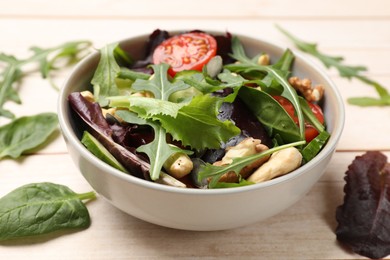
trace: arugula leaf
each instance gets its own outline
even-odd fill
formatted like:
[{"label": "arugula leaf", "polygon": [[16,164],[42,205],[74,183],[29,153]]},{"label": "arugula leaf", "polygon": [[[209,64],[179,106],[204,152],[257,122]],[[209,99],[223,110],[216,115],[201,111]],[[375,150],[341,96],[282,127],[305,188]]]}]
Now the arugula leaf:
[{"label": "arugula leaf", "polygon": [[151,76],[150,74],[139,72],[134,71],[124,67],[121,67],[119,73],[118,71],[117,77],[121,79],[127,79],[133,81],[137,80],[138,79],[148,80]]},{"label": "arugula leaf", "polygon": [[194,149],[198,150],[202,150],[206,148],[215,149],[220,148],[220,145],[228,140],[232,137],[240,133],[240,129],[234,125],[231,121],[227,120],[223,121],[218,120],[217,116],[217,112],[223,99],[206,94],[206,95],[195,96],[190,103],[179,110],[176,118],[163,115],[157,115],[152,118],[158,119],[166,131],[171,134],[174,139],[182,142],[184,146],[189,146]]},{"label": "arugula leaf", "polygon": [[125,107],[137,113],[141,117],[146,118],[150,118],[154,116],[159,114],[168,115],[176,118],[179,109],[183,107],[187,103],[175,103],[163,100],[145,97],[131,96],[120,96],[118,97],[108,97],[111,107]]},{"label": "arugula leaf", "polygon": [[240,187],[254,184],[256,183],[252,182],[246,180],[242,178],[239,182],[240,183],[234,183],[218,182],[216,183],[213,188],[227,188]]},{"label": "arugula leaf", "polygon": [[242,86],[243,86],[247,83],[255,83],[260,85],[262,83],[254,80],[247,80],[240,75],[233,73],[226,69],[224,69],[223,72],[218,75],[218,79],[222,81],[225,84],[223,85],[230,88],[234,91],[225,97],[224,98],[224,102],[233,103],[235,100]]},{"label": "arugula leaf", "polygon": [[133,83],[132,88],[139,91],[148,91],[153,92],[154,98],[166,101],[168,101],[171,94],[177,91],[186,89],[190,87],[190,86],[186,84],[182,81],[177,81],[172,83],[168,80],[167,73],[170,65],[163,63],[156,65],[151,65],[154,72],[153,76],[147,80],[138,79]]},{"label": "arugula leaf", "polygon": [[232,72],[226,69],[224,69],[222,73],[218,74],[218,77],[224,84],[225,82],[224,87],[230,87],[234,88],[236,87],[240,87],[245,83],[249,82],[250,81],[246,79],[240,75]]},{"label": "arugula leaf", "polygon": [[5,69],[2,74],[3,79],[0,83],[0,116],[3,116],[9,118],[14,118],[14,114],[10,111],[7,110],[3,108],[3,105],[8,101],[17,101],[17,103],[20,103],[20,99],[13,87],[14,83],[20,80],[21,71],[18,67],[18,62],[14,59]]},{"label": "arugula leaf", "polygon": [[120,117],[125,121],[129,123],[145,125],[146,124],[151,126],[154,130],[154,140],[146,145],[143,145],[137,148],[137,151],[145,153],[148,157],[150,161],[150,176],[152,180],[157,180],[160,176],[161,170],[166,160],[173,154],[179,152],[184,152],[190,154],[193,152],[183,150],[178,147],[171,145],[166,142],[166,131],[157,123],[150,120],[145,120],[140,118],[135,114],[129,111],[123,110],[119,110],[116,114]]},{"label": "arugula leaf", "polygon": [[237,74],[232,72],[227,69],[225,69],[219,74],[218,75],[218,79],[224,84],[220,86],[223,88],[233,88],[234,92],[238,91],[242,85],[251,84],[253,83],[256,84],[260,87],[267,87],[267,85],[265,84],[263,79],[247,79],[242,76],[243,75]]},{"label": "arugula leaf", "polygon": [[224,173],[234,171],[237,175],[241,171],[243,167],[249,165],[255,161],[266,156],[270,155],[275,152],[289,147],[297,146],[305,144],[305,141],[299,141],[275,147],[260,153],[248,156],[234,158],[232,163],[227,165],[220,166],[216,166],[208,163],[200,166],[201,168],[198,175],[198,181],[207,178],[211,178],[211,181],[209,183],[209,188],[213,188],[217,187],[218,181]]},{"label": "arugula leaf", "polygon": [[44,113],[32,116],[21,117],[10,122],[10,123],[0,127],[0,159],[8,156],[14,158],[18,158],[24,152],[35,148],[44,142],[52,133],[57,127],[57,121],[58,123],[57,115],[53,113]]},{"label": "arugula leaf", "polygon": [[332,67],[338,70],[340,76],[349,79],[355,78],[365,83],[374,87],[379,97],[378,98],[366,97],[358,97],[350,98],[346,101],[352,105],[365,106],[385,106],[390,105],[390,94],[386,88],[382,85],[376,81],[372,80],[366,76],[362,75],[362,72],[367,72],[367,67],[359,65],[357,66],[352,66],[343,64],[344,58],[340,56],[332,56],[321,53],[317,48],[317,44],[313,43],[304,42],[282,28],[276,24],[276,26],[279,30],[293,42],[298,49],[315,57],[321,61],[327,69]]},{"label": "arugula leaf", "polygon": [[307,101],[307,100],[302,97],[299,97],[299,101],[305,118],[311,125],[315,127],[318,132],[321,132],[325,130],[325,129],[324,125],[321,124],[317,118],[313,113]]},{"label": "arugula leaf", "polygon": [[166,160],[173,154],[178,152],[182,152],[182,149],[172,145],[169,145],[166,141],[166,131],[160,125],[153,123],[149,121],[149,125],[154,129],[154,137],[153,141],[145,145],[143,145],[137,148],[137,152],[142,152],[148,155],[150,162],[150,176],[152,180],[156,180],[159,178],[162,167]]},{"label": "arugula leaf", "polygon": [[[177,73],[174,80],[181,80],[192,87],[188,90],[194,88],[200,92],[200,93],[207,94],[211,93],[228,88],[233,88],[233,94],[226,96],[224,102],[233,102],[237,94],[240,87],[246,82],[254,82],[245,79],[239,75],[231,73],[229,70],[225,69],[225,70],[217,75],[218,80],[216,79],[212,79],[213,83],[212,85],[206,78],[204,74],[199,72],[193,71],[185,71]],[[181,91],[182,93],[177,92],[174,95],[178,94],[185,97],[185,91]],[[195,90],[195,93],[189,93],[193,95],[191,97],[197,94]],[[218,84],[215,83],[218,82]]]},{"label": "arugula leaf", "polygon": [[[51,69],[56,69],[55,64],[60,58],[66,58],[68,64],[73,64],[79,60],[84,56],[83,54],[91,45],[91,41],[73,41],[71,42],[67,42],[58,46],[50,48],[43,48],[35,46],[30,48],[34,53],[34,55],[27,59],[21,62],[24,63],[39,62],[40,66],[40,70],[43,78],[48,77]],[[61,64],[62,66],[65,64]]]},{"label": "arugula leaf", "polygon": [[219,86],[213,85],[207,82],[205,78],[204,74],[196,71],[181,71],[175,75],[174,81],[180,80],[187,84],[188,85],[193,87],[200,91],[201,93],[206,94],[211,93],[215,91],[220,90],[226,87],[227,86]]},{"label": "arugula leaf", "polygon": [[360,75],[359,74],[356,78],[365,83],[374,87],[379,97],[378,98],[368,97],[358,97],[348,98],[347,100],[350,104],[354,105],[363,106],[389,106],[390,104],[390,95],[386,88],[379,83],[364,76]]},{"label": "arugula leaf", "polygon": [[[53,70],[58,69],[55,64],[60,61],[66,61],[60,64],[61,68],[62,67],[73,64],[80,60],[83,56],[85,50],[90,47],[91,43],[88,41],[75,41],[73,42],[68,42],[56,47],[47,49],[34,46],[29,49],[34,52],[34,56],[27,60],[30,62],[35,61],[39,62],[41,74],[43,78],[48,78],[50,82],[55,89],[59,89],[58,88],[51,79],[50,72]],[[55,56],[51,57],[53,53]]]},{"label": "arugula leaf", "polygon": [[230,55],[240,63],[229,64],[224,67],[234,72],[243,72],[260,71],[265,72],[269,75],[280,84],[283,88],[281,95],[289,100],[293,105],[297,114],[299,125],[299,131],[301,140],[305,140],[304,131],[304,119],[302,111],[299,103],[298,96],[294,88],[292,88],[286,78],[290,72],[281,70],[279,63],[276,67],[271,65],[267,66],[257,64],[254,60],[247,57],[245,53],[244,49],[240,41],[237,37],[232,37],[232,52],[234,52]]},{"label": "arugula leaf", "polygon": [[[286,73],[286,77],[288,76],[290,68],[291,68],[293,61],[295,57],[291,50],[287,49],[283,54],[281,58],[273,65],[272,66],[277,69]],[[273,78],[271,74],[267,74],[262,80],[263,84],[267,86],[267,92],[271,92],[270,88],[274,89],[280,86],[279,82]]]},{"label": "arugula leaf", "polygon": [[319,52],[317,48],[317,44],[305,42],[300,40],[285,30],[281,26],[276,25],[277,29],[278,29],[293,42],[298,49],[302,51],[312,55],[319,59],[327,68],[333,67],[337,69],[342,77],[351,78],[358,76],[362,71],[366,71],[368,69],[363,66],[353,66],[343,65],[341,62],[345,59],[340,56],[330,56]]},{"label": "arugula leaf", "polygon": [[88,211],[82,200],[94,199],[96,196],[94,192],[90,192],[81,194],[77,194],[65,186],[52,183],[31,183],[18,188],[12,191],[0,199],[0,241],[24,237],[44,234],[60,230],[79,228],[87,228],[90,224],[90,219]]},{"label": "arugula leaf", "polygon": [[355,105],[363,107],[376,106],[389,106],[390,104],[390,94],[389,96],[385,95],[387,96],[381,96],[380,98],[366,97],[356,97],[348,98],[347,100],[349,104]]},{"label": "arugula leaf", "polygon": [[17,59],[16,57],[2,53],[0,53],[0,63],[4,63],[4,70],[0,73],[2,79],[0,82],[0,115],[9,118],[14,118],[14,114],[10,111],[4,109],[3,106],[7,101],[12,101],[20,104],[21,102],[16,90],[15,86],[23,76],[27,75],[26,71],[21,70],[25,65],[37,62],[40,64],[40,70],[43,78],[49,78],[51,84],[55,87],[54,83],[50,79],[50,73],[55,67],[54,65],[57,60],[62,59],[68,60],[67,64],[62,64],[62,67],[73,63],[79,60],[82,53],[90,47],[91,43],[88,41],[76,41],[74,42],[68,42],[55,47],[48,48],[32,47],[33,55],[26,59]]},{"label": "arugula leaf", "polygon": [[92,86],[93,84],[94,95],[100,105],[100,106],[104,107],[108,105],[109,101],[108,102],[107,97],[112,96],[117,96],[120,94],[118,88],[116,84],[116,79],[117,75],[120,71],[120,68],[115,58],[114,50],[118,47],[118,43],[113,43],[105,46],[100,50],[101,55],[100,60],[97,67],[91,82]]},{"label": "arugula leaf", "polygon": [[121,45],[117,45],[117,46],[114,50],[114,55],[115,59],[118,63],[121,66],[125,66],[132,65],[134,62],[133,58],[125,51],[119,46]]}]

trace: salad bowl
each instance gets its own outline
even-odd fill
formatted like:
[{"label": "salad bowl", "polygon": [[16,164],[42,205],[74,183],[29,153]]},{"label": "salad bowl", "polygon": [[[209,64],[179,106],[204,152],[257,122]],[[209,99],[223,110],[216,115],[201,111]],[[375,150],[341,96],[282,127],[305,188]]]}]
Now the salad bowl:
[{"label": "salad bowl", "polygon": [[[344,111],[343,102],[337,88],[324,71],[319,68],[298,52],[294,52],[295,58],[292,72],[295,76],[308,78],[323,85],[325,92],[322,106],[326,120],[326,127],[331,136],[323,148],[312,160],[290,173],[264,182],[246,186],[232,188],[210,189],[181,188],[164,185],[144,180],[120,171],[103,162],[86,149],[80,140],[80,132],[79,121],[74,117],[68,102],[68,97],[71,93],[85,90],[89,88],[91,80],[99,62],[99,52],[95,52],[81,61],[71,73],[60,92],[58,104],[58,111],[60,126],[70,155],[83,176],[98,194],[119,209],[135,217],[154,224],[177,229],[201,231],[224,230],[253,224],[271,217],[285,210],[290,207],[308,193],[323,174],[335,150],[344,126]],[[287,49],[263,39],[234,34],[240,39],[249,57],[262,52],[268,53],[271,58],[271,62],[275,62],[282,54]],[[119,41],[120,47],[137,60],[144,51],[148,34]]]}]

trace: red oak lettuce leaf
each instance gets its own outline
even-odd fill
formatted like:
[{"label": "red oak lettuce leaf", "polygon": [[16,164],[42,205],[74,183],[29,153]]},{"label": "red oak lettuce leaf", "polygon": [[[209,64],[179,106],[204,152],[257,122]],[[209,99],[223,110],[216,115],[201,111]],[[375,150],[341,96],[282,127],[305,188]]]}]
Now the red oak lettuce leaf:
[{"label": "red oak lettuce leaf", "polygon": [[142,178],[148,178],[149,174],[150,164],[142,159],[141,157],[118,143],[114,142],[113,137],[123,141],[120,137],[121,133],[114,127],[110,126],[104,117],[100,105],[96,102],[90,102],[86,99],[78,92],[74,92],[69,95],[68,98],[70,105],[73,111],[88,125],[92,135],[122,164],[125,168],[135,176]]},{"label": "red oak lettuce leaf", "polygon": [[344,188],[345,195],[343,204],[337,208],[336,217],[338,224],[336,231],[337,239],[342,243],[349,246],[355,252],[361,255],[371,258],[381,258],[390,254],[390,168],[385,155],[380,152],[375,151],[371,151],[357,157],[348,168],[345,178],[346,184]]}]

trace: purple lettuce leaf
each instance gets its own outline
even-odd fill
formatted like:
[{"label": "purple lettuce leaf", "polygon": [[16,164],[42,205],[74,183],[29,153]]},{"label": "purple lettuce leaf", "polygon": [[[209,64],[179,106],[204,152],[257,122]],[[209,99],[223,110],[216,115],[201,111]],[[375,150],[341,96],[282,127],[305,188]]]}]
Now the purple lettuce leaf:
[{"label": "purple lettuce leaf", "polygon": [[127,149],[114,141],[113,137],[120,139],[122,135],[126,135],[125,131],[117,126],[113,128],[108,123],[102,113],[100,105],[96,102],[91,102],[87,100],[78,92],[74,92],[67,97],[71,107],[89,127],[93,136],[98,139],[98,140],[132,175],[145,179],[149,179],[149,172],[150,164],[141,157],[131,150],[135,151],[135,148],[127,147]]},{"label": "purple lettuce leaf", "polygon": [[355,252],[361,255],[372,258],[381,258],[390,254],[390,167],[384,154],[376,151],[371,151],[357,157],[349,167],[345,177],[346,183],[344,189],[345,195],[343,204],[337,208],[336,217],[338,224],[336,231],[337,239],[342,243],[347,245]]},{"label": "purple lettuce leaf", "polygon": [[100,105],[97,102],[95,103],[87,101],[81,94],[80,92],[74,92],[69,95],[68,98],[69,103],[72,109],[79,115],[81,119],[96,131],[108,137],[111,137],[112,131],[109,125],[105,119],[102,113]]}]

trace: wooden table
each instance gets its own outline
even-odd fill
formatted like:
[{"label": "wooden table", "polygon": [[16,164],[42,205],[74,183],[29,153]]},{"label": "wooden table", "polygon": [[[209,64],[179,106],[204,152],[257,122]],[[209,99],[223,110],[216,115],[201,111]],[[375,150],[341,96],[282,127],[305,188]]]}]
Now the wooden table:
[{"label": "wooden table", "polygon": [[[278,24],[302,39],[318,43],[321,50],[329,54],[344,56],[348,64],[362,64],[370,68],[367,75],[390,88],[390,2],[385,0],[336,0],[320,1],[298,0],[261,1],[251,0],[244,1],[206,0],[190,1],[115,1],[101,0],[85,1],[71,0],[58,2],[45,0],[14,0],[0,2],[0,51],[26,58],[30,45],[49,47],[68,41],[84,39],[91,40],[98,49],[105,44],[136,35],[148,33],[157,28],[169,30],[187,28],[222,30],[264,38],[292,48],[291,44],[273,25]],[[101,198],[87,204],[93,223],[87,230],[63,235],[9,242],[0,244],[0,259],[127,259],[214,258],[271,259],[355,259],[361,257],[348,251],[339,245],[335,236],[335,209],[343,200],[344,173],[354,157],[368,150],[380,150],[390,156],[390,107],[362,108],[346,104],[346,116],[345,129],[334,156],[324,175],[306,196],[292,207],[268,220],[238,229],[215,232],[192,232],[169,229],[144,222],[120,211]],[[64,141],[58,132],[51,142],[38,152],[17,160],[5,159],[0,162],[0,197],[22,184],[47,181],[66,185],[78,192],[86,192],[92,189],[78,171],[67,152]],[[6,106],[20,116],[56,110],[58,93],[37,73],[32,73],[21,83],[20,90],[23,105],[10,104]],[[327,70],[345,99],[356,96],[376,96],[373,88],[354,80],[350,81],[340,77],[335,70]],[[69,74],[69,70],[62,70],[55,76],[55,82],[60,85]],[[6,123],[6,119],[0,118],[0,124]]]}]

